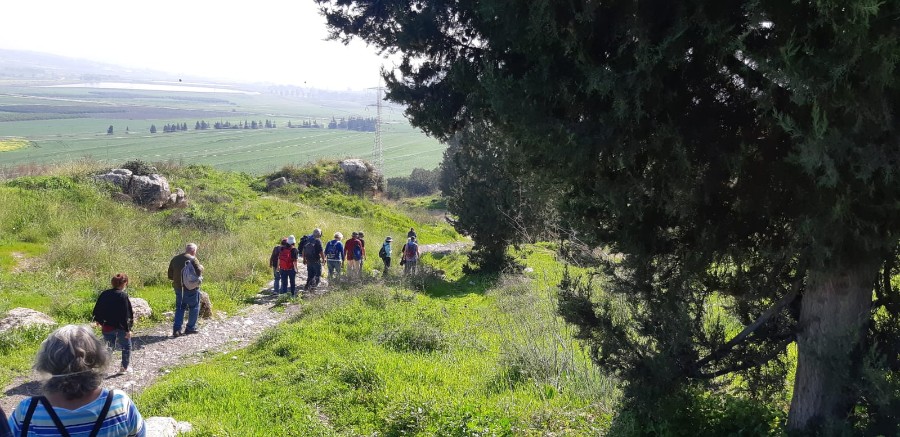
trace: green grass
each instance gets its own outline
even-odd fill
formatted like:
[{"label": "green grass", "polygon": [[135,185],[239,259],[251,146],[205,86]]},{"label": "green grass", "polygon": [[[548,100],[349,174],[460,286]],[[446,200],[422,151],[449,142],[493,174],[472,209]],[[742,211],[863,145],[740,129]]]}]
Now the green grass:
[{"label": "green grass", "polygon": [[[0,185],[0,300],[0,315],[15,307],[31,308],[48,314],[61,323],[88,323],[95,298],[99,292],[109,287],[109,280],[117,271],[130,275],[130,295],[148,300],[155,317],[147,323],[160,322],[162,313],[171,309],[173,298],[166,272],[170,258],[181,251],[187,242],[198,242],[201,262],[206,266],[204,289],[209,293],[215,309],[231,313],[248,301],[270,278],[268,259],[272,246],[284,235],[309,233],[315,227],[321,227],[325,232],[363,230],[375,241],[390,233],[397,235],[407,232],[409,223],[379,205],[354,197],[327,192],[328,205],[346,205],[341,216],[312,199],[307,203],[267,195],[254,189],[261,181],[247,174],[223,172],[204,166],[165,169],[171,186],[185,189],[190,200],[189,208],[152,212],[111,200],[109,187],[92,183],[81,168],[75,173],[19,178]],[[27,370],[41,335],[0,340],[0,385]],[[427,236],[438,241],[450,241],[460,237],[447,225],[423,226]],[[32,269],[13,272],[13,265],[22,262],[12,256],[13,252],[25,257]],[[355,202],[363,202],[368,208],[358,209],[350,208]],[[18,346],[3,348],[4,343]]]},{"label": "green grass", "polygon": [[[309,303],[300,317],[267,333],[261,340],[245,350],[220,356],[201,365],[176,370],[137,398],[144,414],[169,415],[191,422],[199,435],[220,435],[225,429],[236,435],[286,435],[302,430],[309,435],[598,435],[606,429],[618,395],[613,381],[599,375],[584,353],[566,335],[564,326],[549,311],[533,312],[537,307],[549,310],[547,290],[515,278],[470,284],[470,278],[462,276],[451,282],[428,280],[424,293],[416,293],[399,284],[339,290]],[[238,415],[221,405],[242,405]]]},{"label": "green grass", "polygon": [[[353,115],[371,117],[364,104],[356,102],[320,102],[284,99],[269,95],[245,96],[222,94],[202,95],[195,98],[212,100],[189,100],[190,93],[128,92],[139,97],[126,100],[92,94],[90,90],[75,90],[15,87],[0,89],[11,95],[0,95],[0,137],[14,136],[30,142],[30,147],[0,153],[0,167],[12,167],[20,165],[61,163],[86,158],[96,162],[113,164],[135,159],[150,161],[171,161],[211,165],[217,168],[258,174],[269,173],[288,164],[301,164],[322,158],[371,157],[375,133],[319,129],[287,129],[288,121],[296,123],[311,117],[320,119]],[[386,176],[406,176],[416,167],[433,168],[439,163],[445,146],[412,127],[398,114],[386,116],[391,123],[384,126],[383,141]],[[78,116],[83,118],[66,118],[22,120],[23,115],[37,118],[62,117],[48,113],[25,114],[2,111],[4,105],[48,105],[55,107],[82,105],[88,108],[111,108],[125,112],[113,118],[103,113],[62,114],[66,117]],[[211,122],[219,121],[274,120],[278,127],[274,129],[244,130],[193,130],[195,122],[202,119]],[[233,115],[216,115],[166,116],[171,108],[194,111],[238,111]],[[187,123],[190,131],[162,134],[162,126],[169,123]],[[160,130],[155,134],[148,133],[152,123]],[[110,124],[114,127],[115,135],[105,135]],[[128,111],[141,111],[128,117]]]}]

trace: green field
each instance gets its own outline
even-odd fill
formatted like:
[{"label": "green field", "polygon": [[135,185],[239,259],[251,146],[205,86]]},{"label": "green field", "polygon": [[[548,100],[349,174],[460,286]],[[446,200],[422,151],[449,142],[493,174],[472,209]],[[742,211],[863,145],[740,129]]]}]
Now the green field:
[{"label": "green field", "polygon": [[[322,100],[318,98],[283,97],[264,93],[256,95],[119,90],[71,89],[8,85],[0,87],[0,138],[13,138],[31,141],[30,147],[0,153],[0,172],[15,175],[17,167],[32,164],[53,164],[85,159],[111,165],[134,159],[153,161],[176,161],[188,164],[207,164],[223,169],[259,174],[271,172],[288,164],[300,164],[322,158],[360,157],[371,159],[375,133],[340,130],[287,128],[288,123],[297,124],[305,120],[317,120],[321,125],[334,117],[374,117],[376,111],[363,100]],[[383,140],[386,177],[408,175],[414,167],[434,168],[440,161],[445,146],[409,125],[398,109],[384,111]],[[274,121],[278,127],[273,129],[194,130],[195,123],[201,120],[209,122]],[[187,124],[189,131],[162,133],[163,126],[170,123]],[[114,126],[114,135],[106,135],[108,126]],[[158,133],[150,134],[151,123],[157,127]]]}]

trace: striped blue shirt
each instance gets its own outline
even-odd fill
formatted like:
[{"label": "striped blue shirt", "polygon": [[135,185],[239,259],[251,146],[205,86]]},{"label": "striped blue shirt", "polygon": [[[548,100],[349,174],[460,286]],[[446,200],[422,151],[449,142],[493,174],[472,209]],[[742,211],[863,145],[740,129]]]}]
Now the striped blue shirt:
[{"label": "striped blue shirt", "polygon": [[[146,432],[143,420],[132,400],[124,392],[116,390],[112,402],[97,437],[116,437],[135,436],[144,437]],[[108,393],[108,389],[103,389],[99,397],[95,400],[75,410],[53,407],[71,437],[85,437],[89,436],[104,405]],[[28,431],[28,437],[49,436],[58,436],[59,432],[52,419],[42,404],[38,403],[32,418]],[[12,413],[9,418],[9,424],[15,437],[20,436],[23,423],[31,398],[22,401]]]}]

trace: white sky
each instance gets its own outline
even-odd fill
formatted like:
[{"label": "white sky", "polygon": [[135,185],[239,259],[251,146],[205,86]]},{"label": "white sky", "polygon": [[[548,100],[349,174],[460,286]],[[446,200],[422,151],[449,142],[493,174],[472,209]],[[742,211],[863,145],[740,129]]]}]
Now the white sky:
[{"label": "white sky", "polygon": [[194,75],[251,82],[269,82],[338,90],[367,88],[378,85],[380,66],[393,66],[392,61],[378,56],[375,49],[357,41],[346,47],[338,41],[325,41],[326,33],[325,18],[321,16],[312,0],[262,0],[243,2],[199,0],[164,0],[148,2],[129,0],[9,0],[1,7],[3,18],[0,27],[0,48],[43,52],[134,67],[148,68],[180,75]]}]

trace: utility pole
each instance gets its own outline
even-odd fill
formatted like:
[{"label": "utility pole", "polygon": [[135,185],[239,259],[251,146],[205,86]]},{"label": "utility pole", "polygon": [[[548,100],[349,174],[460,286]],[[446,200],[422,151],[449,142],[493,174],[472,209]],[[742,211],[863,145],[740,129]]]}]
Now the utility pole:
[{"label": "utility pole", "polygon": [[384,174],[384,161],[382,135],[382,92],[384,88],[380,84],[380,77],[379,80],[379,86],[375,87],[377,96],[376,107],[375,137],[372,156],[372,162],[378,172],[383,176]]}]

